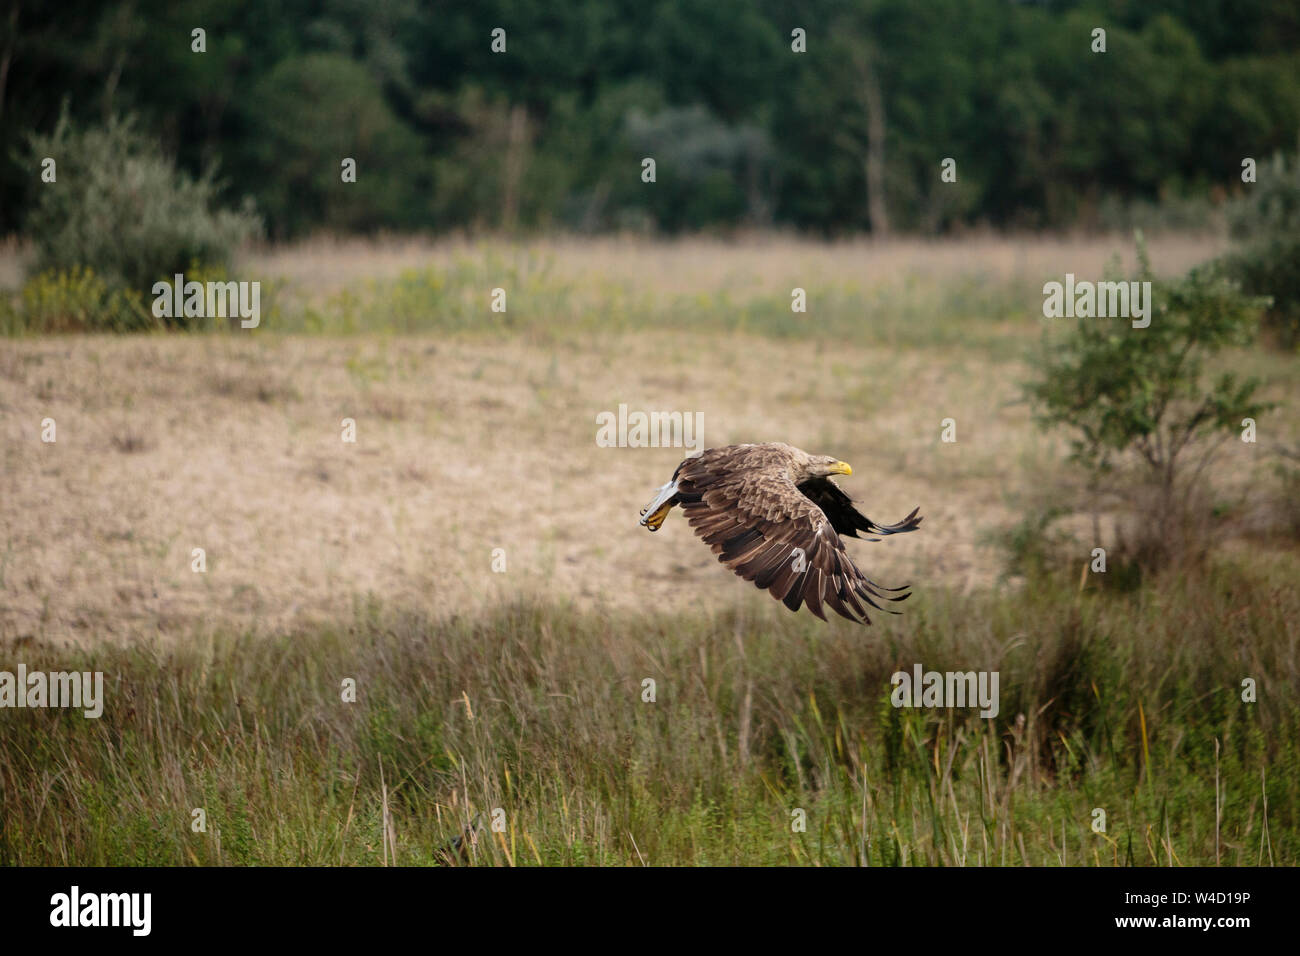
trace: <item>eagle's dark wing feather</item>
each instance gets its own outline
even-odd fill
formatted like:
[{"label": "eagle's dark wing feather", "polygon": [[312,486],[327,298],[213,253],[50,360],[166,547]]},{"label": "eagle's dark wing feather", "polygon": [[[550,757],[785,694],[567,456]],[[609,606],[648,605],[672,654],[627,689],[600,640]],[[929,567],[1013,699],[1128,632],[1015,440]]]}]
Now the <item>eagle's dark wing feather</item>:
[{"label": "eagle's dark wing feather", "polygon": [[706,455],[683,462],[675,477],[678,487],[676,498],[692,527],[725,565],[796,611],[805,601],[812,613],[825,620],[825,606],[849,620],[870,624],[867,608],[887,610],[878,603],[902,601],[909,595],[888,596],[906,589],[883,589],[865,577],[851,560],[836,529],[821,508],[781,474],[765,469],[756,447],[752,454],[742,445],[723,454]]},{"label": "eagle's dark wing feather", "polygon": [[915,509],[900,522],[890,525],[879,525],[856,510],[850,497],[828,478],[812,478],[798,485],[798,489],[821,509],[839,534],[859,538],[857,531],[863,531],[870,535],[888,535],[916,530],[923,519],[917,515],[919,508]]}]

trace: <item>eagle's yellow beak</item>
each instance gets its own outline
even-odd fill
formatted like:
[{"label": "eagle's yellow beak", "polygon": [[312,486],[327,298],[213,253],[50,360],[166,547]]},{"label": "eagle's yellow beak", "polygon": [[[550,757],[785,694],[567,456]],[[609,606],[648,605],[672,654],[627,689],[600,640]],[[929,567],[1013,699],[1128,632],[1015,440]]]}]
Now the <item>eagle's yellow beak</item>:
[{"label": "eagle's yellow beak", "polygon": [[838,461],[831,466],[831,472],[846,475],[852,475],[853,471],[850,465],[842,461]]}]

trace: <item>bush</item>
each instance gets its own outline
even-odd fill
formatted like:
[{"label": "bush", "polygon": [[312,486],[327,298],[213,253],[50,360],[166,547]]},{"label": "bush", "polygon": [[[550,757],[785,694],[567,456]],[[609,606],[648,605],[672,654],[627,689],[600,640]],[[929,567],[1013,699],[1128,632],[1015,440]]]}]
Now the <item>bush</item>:
[{"label": "bush", "polygon": [[[45,156],[56,160],[57,181],[43,185],[25,226],[36,248],[34,272],[61,274],[56,283],[102,283],[106,295],[132,293],[147,297],[154,282],[185,270],[194,261],[213,268],[227,267],[237,246],[260,232],[260,222],[249,206],[238,212],[215,209],[217,192],[212,169],[196,180],[177,170],[153,140],[138,131],[132,118],[111,118],[106,126],[76,130],[64,114],[51,134],[31,136],[23,162],[38,170]],[[96,320],[88,324],[113,327],[112,321]]]},{"label": "bush", "polygon": [[1265,314],[1266,325],[1284,348],[1300,346],[1300,153],[1289,162],[1280,154],[1260,168],[1257,183],[1250,186],[1247,196],[1233,204],[1229,211],[1230,233],[1244,244],[1223,258],[1222,263],[1225,273],[1235,278],[1247,293],[1271,297],[1272,302]]},{"label": "bush", "polygon": [[158,327],[161,321],[154,318],[145,298],[135,289],[121,286],[111,287],[90,268],[75,266],[70,269],[51,269],[30,277],[21,290],[21,308],[14,331],[67,332],[96,331],[134,331]]},{"label": "bush", "polygon": [[[1269,406],[1253,399],[1258,383],[1223,373],[1211,384],[1202,383],[1205,361],[1227,346],[1249,341],[1263,303],[1243,294],[1235,284],[1212,269],[1197,269],[1177,281],[1156,281],[1152,275],[1144,243],[1138,236],[1139,281],[1152,282],[1150,327],[1135,329],[1128,318],[1080,318],[1060,339],[1048,341],[1035,379],[1024,385],[1037,422],[1044,427],[1063,427],[1071,431],[1071,460],[1082,467],[1097,492],[1112,491],[1139,516],[1134,553],[1145,564],[1163,564],[1193,544],[1194,529],[1203,525],[1205,516],[1194,514],[1203,502],[1201,494],[1204,470],[1219,443],[1238,434],[1243,418],[1258,418]],[[1137,472],[1137,487],[1107,488],[1107,478],[1128,465]]]},{"label": "bush", "polygon": [[1278,502],[1281,519],[1281,531],[1293,539],[1300,540],[1300,448],[1281,448],[1278,454],[1283,460],[1275,464],[1274,469],[1280,485]]}]

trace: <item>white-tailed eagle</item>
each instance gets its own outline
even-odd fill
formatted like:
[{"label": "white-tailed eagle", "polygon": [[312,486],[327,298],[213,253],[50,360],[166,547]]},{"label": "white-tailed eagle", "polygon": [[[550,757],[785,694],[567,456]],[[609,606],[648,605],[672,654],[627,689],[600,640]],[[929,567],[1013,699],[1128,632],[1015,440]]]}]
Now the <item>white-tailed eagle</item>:
[{"label": "white-tailed eagle", "polygon": [[908,587],[882,588],[864,576],[848,555],[841,536],[859,537],[858,531],[877,537],[915,530],[922,520],[916,509],[895,525],[879,525],[855,510],[851,499],[831,480],[831,475],[852,475],[850,466],[832,457],[814,456],[781,442],[717,447],[681,461],[672,478],[642,511],[640,524],[656,532],[674,506],[681,506],[694,532],[710,545],[718,560],[795,611],[805,602],[812,613],[825,621],[825,606],[852,621],[870,624],[867,607],[887,611],[876,601],[899,602],[909,596]]}]

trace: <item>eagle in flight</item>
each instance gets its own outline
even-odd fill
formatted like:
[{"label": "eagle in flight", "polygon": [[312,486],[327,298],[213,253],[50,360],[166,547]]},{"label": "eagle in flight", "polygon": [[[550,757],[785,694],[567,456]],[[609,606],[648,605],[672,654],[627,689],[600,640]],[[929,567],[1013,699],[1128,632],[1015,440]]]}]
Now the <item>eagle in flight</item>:
[{"label": "eagle in flight", "polygon": [[898,602],[909,597],[908,586],[885,589],[865,577],[848,555],[841,535],[858,537],[859,530],[875,537],[913,531],[922,523],[916,509],[895,525],[879,525],[855,510],[852,501],[831,479],[831,475],[852,475],[851,466],[830,456],[815,456],[784,443],[740,444],[710,449],[681,462],[671,478],[641,512],[640,524],[656,532],[674,506],[680,506],[695,533],[709,544],[721,563],[796,611],[805,602],[812,613],[825,621],[825,607],[854,622],[870,624],[866,606],[885,611],[877,601]]}]

